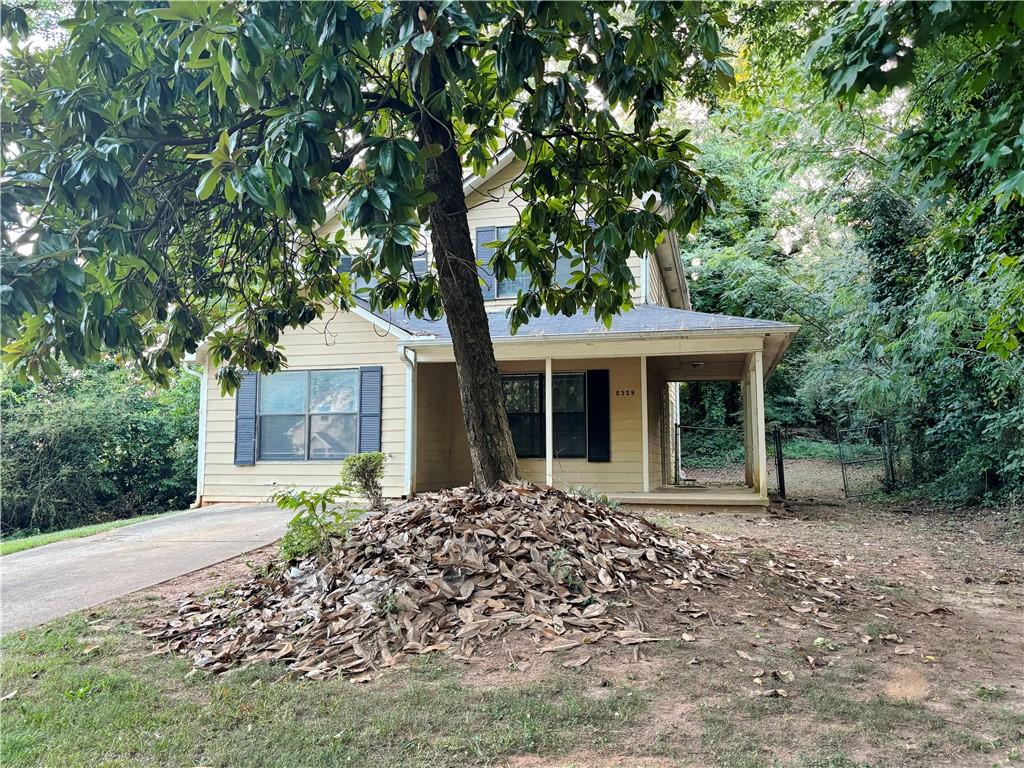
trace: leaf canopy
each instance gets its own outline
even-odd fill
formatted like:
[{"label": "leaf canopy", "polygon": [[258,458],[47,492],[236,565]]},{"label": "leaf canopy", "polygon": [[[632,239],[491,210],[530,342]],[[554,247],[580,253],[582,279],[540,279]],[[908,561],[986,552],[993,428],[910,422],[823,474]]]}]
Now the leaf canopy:
[{"label": "leaf canopy", "polygon": [[[506,150],[526,164],[514,187],[524,203],[519,222],[492,262],[499,276],[528,269],[532,280],[510,315],[515,327],[546,310],[567,313],[588,309],[606,320],[627,304],[632,278],[625,265],[629,252],[651,252],[667,228],[688,231],[711,203],[715,185],[695,170],[689,133],[659,128],[659,116],[679,83],[698,96],[732,75],[720,37],[730,20],[701,3],[501,2],[460,4],[453,2],[220,3],[173,0],[162,6],[141,2],[78,4],[61,44],[39,50],[25,45],[17,28],[4,30],[13,44],[2,89],[3,226],[2,306],[5,359],[30,377],[56,373],[62,358],[77,366],[111,352],[133,359],[158,381],[207,336],[225,388],[234,387],[243,368],[271,372],[287,362],[277,344],[284,328],[306,325],[332,306],[344,308],[353,300],[350,275],[339,266],[349,256],[356,274],[377,279],[367,295],[372,305],[435,317],[443,313],[436,275],[412,273],[413,254],[424,246],[424,226],[435,194],[424,186],[425,161],[443,148],[416,141],[418,120],[449,119],[463,167],[482,174]],[[551,284],[558,257],[576,258],[570,286]],[[436,63],[447,87],[432,93],[427,72]]]}]

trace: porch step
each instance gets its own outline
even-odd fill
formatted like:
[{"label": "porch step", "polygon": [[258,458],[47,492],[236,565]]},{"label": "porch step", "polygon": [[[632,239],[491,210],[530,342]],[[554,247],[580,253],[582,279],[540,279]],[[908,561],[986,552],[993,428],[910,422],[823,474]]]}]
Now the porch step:
[{"label": "porch step", "polygon": [[742,487],[732,488],[700,487],[664,487],[648,492],[633,492],[609,494],[611,498],[622,503],[664,506],[725,507],[744,508],[762,508],[768,506],[768,499],[760,497],[753,489]]}]

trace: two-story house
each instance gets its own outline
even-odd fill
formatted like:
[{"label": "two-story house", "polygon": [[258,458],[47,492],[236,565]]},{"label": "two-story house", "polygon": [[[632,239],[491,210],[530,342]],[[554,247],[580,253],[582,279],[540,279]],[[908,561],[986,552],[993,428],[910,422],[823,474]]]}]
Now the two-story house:
[{"label": "two-story house", "polygon": [[[593,487],[629,503],[744,506],[767,504],[763,386],[798,329],[792,324],[693,312],[675,235],[669,231],[654,257],[628,259],[635,278],[634,308],[616,317],[610,329],[588,315],[541,316],[511,335],[505,311],[520,288],[518,281],[497,281],[483,268],[481,272],[495,354],[502,374],[509,419],[524,478],[539,483]],[[453,352],[446,323],[411,318],[398,311],[374,313],[362,302],[349,311],[330,313],[306,328],[284,332],[281,342],[289,368],[270,376],[249,376],[235,396],[222,396],[204,346],[196,354],[203,371],[198,479],[198,502],[261,501],[283,486],[321,487],[336,483],[342,458],[357,451],[382,450],[389,456],[384,479],[385,494],[394,497],[470,483],[471,467],[457,387]],[[743,397],[746,484],[731,488],[676,487],[677,382],[696,380],[739,381]],[[483,176],[465,182],[470,227],[481,263],[490,255],[485,244],[500,240],[517,219],[518,201],[509,188],[520,167],[508,156]],[[430,268],[428,255],[418,268]]]}]

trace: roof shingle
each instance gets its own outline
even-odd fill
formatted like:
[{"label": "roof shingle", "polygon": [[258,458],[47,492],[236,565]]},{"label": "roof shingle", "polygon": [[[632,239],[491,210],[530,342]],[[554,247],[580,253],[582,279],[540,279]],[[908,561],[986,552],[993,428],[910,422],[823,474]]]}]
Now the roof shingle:
[{"label": "roof shingle", "polygon": [[[611,328],[607,328],[590,314],[579,313],[573,316],[553,315],[544,312],[519,329],[515,337],[550,338],[565,336],[652,333],[734,331],[772,331],[793,330],[793,325],[773,321],[691,311],[646,304],[641,304],[613,318]],[[446,322],[442,319],[435,321],[411,317],[399,311],[388,310],[377,315],[413,336],[451,339]],[[505,311],[491,311],[487,313],[491,338],[497,340],[513,337]],[[363,301],[358,301],[369,309]]]}]

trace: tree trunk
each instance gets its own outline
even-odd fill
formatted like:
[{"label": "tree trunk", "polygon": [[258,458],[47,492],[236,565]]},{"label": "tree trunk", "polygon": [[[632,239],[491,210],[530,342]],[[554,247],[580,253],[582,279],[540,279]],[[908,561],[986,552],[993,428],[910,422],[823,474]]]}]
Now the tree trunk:
[{"label": "tree trunk", "polygon": [[[520,477],[479,280],[463,191],[463,173],[450,119],[424,114],[417,129],[422,146],[436,144],[443,148],[442,153],[426,161],[425,187],[437,195],[437,200],[429,206],[432,248],[447,322],[452,338],[460,397],[473,469],[473,484],[481,488],[491,487],[499,481],[514,482]],[[435,63],[431,68],[435,89],[441,73]]]}]

